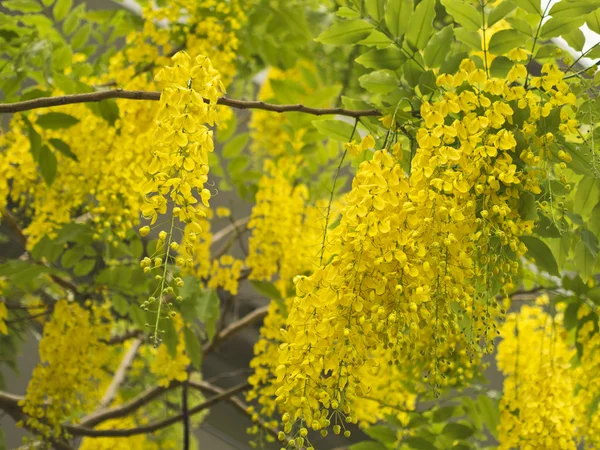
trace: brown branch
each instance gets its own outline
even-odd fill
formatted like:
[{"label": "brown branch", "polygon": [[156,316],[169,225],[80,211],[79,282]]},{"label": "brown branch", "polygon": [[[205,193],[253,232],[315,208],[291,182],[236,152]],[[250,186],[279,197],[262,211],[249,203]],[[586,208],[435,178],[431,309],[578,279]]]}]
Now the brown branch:
[{"label": "brown branch", "polygon": [[250,221],[250,217],[249,216],[241,218],[223,228],[214,234],[212,237],[211,245],[215,244],[231,233],[236,231],[237,227],[241,226],[245,226]]},{"label": "brown branch", "polygon": [[180,383],[173,383],[167,387],[155,386],[147,389],[129,401],[111,409],[98,411],[81,419],[79,426],[86,428],[93,427],[107,420],[126,416],[153,400],[164,393],[180,385]]},{"label": "brown branch", "polygon": [[234,334],[257,321],[262,319],[267,315],[269,306],[267,305],[253,311],[253,312],[232,323],[223,329],[211,342],[204,345],[203,348],[203,355],[205,355],[211,351],[218,343],[227,339]]},{"label": "brown branch", "polygon": [[[65,425],[64,429],[74,436],[103,437],[125,437],[154,432],[174,424],[182,420],[182,413],[150,424],[128,429],[118,429],[98,430],[79,425]],[[249,388],[250,383],[243,383],[227,390],[189,409],[189,415],[191,416],[211,407],[220,402]]]},{"label": "brown branch", "polygon": [[[50,97],[45,97],[14,103],[0,104],[0,113],[11,113],[71,104],[95,102],[111,99],[149,100],[154,101],[160,100],[161,93],[150,91],[134,91],[119,89]],[[326,115],[339,115],[352,117],[375,116],[381,116],[380,112],[374,109],[366,110],[350,110],[342,108],[314,108],[298,104],[279,105],[271,104],[260,101],[252,101],[238,100],[225,97],[221,97],[216,103],[238,109],[257,109],[281,113],[286,112],[300,112],[317,116]],[[205,98],[206,103],[210,101]]]},{"label": "brown branch", "polygon": [[127,372],[131,366],[142,343],[142,339],[136,338],[131,344],[131,345],[125,354],[104,396],[98,405],[98,409],[104,409],[113,401],[117,394],[121,385],[125,379]]},{"label": "brown branch", "polygon": [[[215,394],[220,394],[224,392],[222,389],[206,381],[200,381],[198,382],[190,380],[189,385],[194,388],[205,392],[209,392]],[[251,417],[253,415],[249,413],[247,404],[237,397],[231,396],[226,400],[244,414]],[[264,421],[259,419],[257,422],[265,431],[271,435],[276,438],[278,437],[278,431],[273,428],[268,426]]]}]

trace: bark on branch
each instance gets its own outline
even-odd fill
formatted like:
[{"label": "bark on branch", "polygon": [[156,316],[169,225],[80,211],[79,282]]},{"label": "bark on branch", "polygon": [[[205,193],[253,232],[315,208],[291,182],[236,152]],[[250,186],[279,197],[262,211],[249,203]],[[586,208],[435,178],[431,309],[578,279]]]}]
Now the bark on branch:
[{"label": "bark on branch", "polygon": [[[109,99],[121,99],[159,101],[161,92],[147,91],[134,91],[119,89],[88,93],[64,95],[64,96],[45,97],[14,103],[0,104],[0,114],[7,113],[13,113],[42,108],[71,104],[96,102]],[[225,97],[221,97],[216,103],[238,109],[257,109],[281,113],[286,112],[299,112],[318,116],[325,115],[339,115],[357,118],[367,116],[381,116],[380,112],[374,109],[366,110],[350,110],[342,108],[314,108],[298,104],[279,105],[266,103],[261,101],[252,101],[238,100]]]},{"label": "bark on branch", "polygon": [[227,338],[257,321],[262,319],[267,315],[269,306],[267,305],[257,309],[238,320],[225,327],[211,342],[203,346],[203,355],[205,355],[211,351],[216,345]]},{"label": "bark on branch", "polygon": [[[157,421],[147,425],[126,429],[118,429],[98,430],[79,425],[66,424],[63,428],[73,436],[104,437],[125,437],[154,432],[174,424],[182,420],[182,414],[178,414],[163,420]],[[249,383],[243,383],[227,390],[225,390],[220,394],[216,395],[205,401],[189,409],[189,417],[211,407],[218,403],[250,388]]]}]

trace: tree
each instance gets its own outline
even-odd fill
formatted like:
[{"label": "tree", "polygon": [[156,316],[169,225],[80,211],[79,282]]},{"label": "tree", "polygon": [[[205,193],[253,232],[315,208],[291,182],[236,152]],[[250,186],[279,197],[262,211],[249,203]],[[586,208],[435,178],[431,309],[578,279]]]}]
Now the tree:
[{"label": "tree", "polygon": [[[373,440],[352,444],[351,449],[575,448],[600,446],[598,327],[600,207],[600,155],[596,146],[598,74],[584,59],[600,57],[600,46],[587,43],[581,25],[600,33],[600,1],[428,0],[249,1],[181,0],[136,3],[139,9],[89,10],[68,0],[7,0],[0,15],[0,83],[5,130],[0,136],[0,207],[4,239],[0,270],[0,371],[15,367],[26,331],[40,329],[39,363],[30,375],[25,395],[0,391],[0,409],[36,436],[37,444],[58,448],[193,448],[192,430],[215,403],[229,401],[253,420],[249,439],[255,447],[332,448],[327,433],[349,435],[361,428]],[[226,389],[202,379],[203,358],[239,331],[263,320],[247,382]],[[484,355],[493,353],[505,378],[501,397],[485,381]],[[270,300],[269,304],[234,318],[230,311],[252,291]],[[558,48],[552,39],[561,36],[577,57]],[[165,399],[169,415],[155,405]]]}]

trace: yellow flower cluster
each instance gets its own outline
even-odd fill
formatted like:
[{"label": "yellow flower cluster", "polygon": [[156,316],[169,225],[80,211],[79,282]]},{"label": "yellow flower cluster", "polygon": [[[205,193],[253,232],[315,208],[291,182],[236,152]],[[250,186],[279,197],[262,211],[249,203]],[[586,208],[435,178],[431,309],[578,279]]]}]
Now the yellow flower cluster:
[{"label": "yellow flower cluster", "polygon": [[[331,417],[343,416],[350,422],[377,420],[376,416],[361,413],[366,401],[397,401],[396,407],[410,406],[410,398],[396,381],[400,373],[404,382],[417,379],[417,391],[429,385],[435,390],[460,385],[472,378],[483,351],[491,351],[498,317],[503,314],[494,296],[506,293],[519,266],[514,255],[523,255],[526,250],[519,237],[532,231],[535,222],[522,218],[518,209],[521,193],[541,194],[539,180],[555,175],[555,148],[551,136],[536,134],[540,120],[558,109],[562,125],[568,125],[574,98],[556,67],[544,66],[541,76],[530,79],[531,89],[524,89],[526,74],[522,65],[516,65],[506,79],[491,78],[466,59],[457,73],[438,76],[438,94],[421,105],[421,127],[410,137],[417,145],[408,176],[390,153],[381,150],[360,165],[342,212],[341,224],[327,236],[326,251],[333,257],[309,276],[296,277],[296,293],[285,325],[281,331],[278,362],[270,367],[275,379],[267,389],[286,416],[284,431],[289,432],[296,422],[317,430],[331,424]],[[377,383],[367,383],[365,373],[374,373],[382,388],[378,399]],[[385,386],[398,386],[397,398]],[[413,366],[411,373],[403,372],[404,366]],[[396,369],[380,369],[388,363]],[[516,134],[524,137],[518,144]]]},{"label": "yellow flower cluster", "polygon": [[5,321],[8,316],[8,311],[4,302],[0,302],[0,333],[5,335],[8,334],[8,330]]},{"label": "yellow flower cluster", "polygon": [[[141,214],[154,225],[159,214],[166,214],[169,199],[173,206],[171,223],[168,231],[159,232],[159,250],[165,251],[152,259],[145,257],[141,264],[147,272],[157,268],[161,273],[154,276],[159,282],[157,316],[154,335],[156,340],[164,294],[174,293],[169,285],[167,268],[173,251],[178,251],[184,256],[174,260],[181,265],[191,267],[193,263],[194,242],[201,230],[200,222],[206,215],[202,209],[196,207],[197,200],[195,194],[199,194],[204,206],[208,207],[211,194],[204,186],[209,176],[208,155],[214,148],[212,133],[205,124],[212,125],[216,118],[216,104],[224,89],[220,76],[206,56],[197,56],[195,64],[186,52],[178,52],[173,58],[174,66],[161,69],[154,79],[164,84],[161,97],[153,140],[152,159],[147,169],[148,179],[141,189],[144,199]],[[186,225],[187,232],[183,250],[174,239],[175,218]],[[146,225],[140,231],[143,236],[150,231]],[[156,298],[151,296],[145,306],[155,303]],[[175,282],[179,287],[183,286],[183,280],[178,277]]]},{"label": "yellow flower cluster", "polygon": [[204,56],[197,56],[195,64],[187,53],[180,52],[173,56],[174,66],[161,69],[155,76],[155,80],[166,84],[162,91],[154,137],[154,145],[152,151],[152,160],[147,169],[149,177],[148,181],[142,188],[142,194],[146,196],[142,211],[143,216],[155,222],[159,214],[165,214],[169,196],[176,209],[173,214],[181,221],[188,224],[195,224],[204,214],[193,206],[197,201],[193,194],[196,190],[207,208],[211,193],[203,187],[208,178],[208,153],[213,151],[212,131],[203,124],[213,125],[216,117],[216,102],[224,90],[219,74],[213,67],[209,59]]},{"label": "yellow flower cluster", "polygon": [[28,415],[27,426],[33,428],[46,437],[59,436],[61,432],[59,426],[63,421],[76,416],[99,400],[98,383],[103,374],[102,368],[107,361],[109,354],[108,346],[102,342],[110,332],[110,326],[106,319],[109,312],[101,308],[92,307],[88,302],[85,308],[75,303],[60,300],[55,304],[52,319],[45,324],[43,336],[39,344],[40,362],[34,370],[28,384],[25,398],[22,402],[23,412]]},{"label": "yellow flower cluster", "polygon": [[306,185],[293,182],[298,165],[295,159],[281,158],[276,162],[267,158],[264,165],[265,175],[260,179],[255,202],[248,227],[253,232],[249,240],[249,253],[245,263],[251,271],[250,279],[271,281],[274,276],[279,275],[275,283],[284,298],[294,276],[307,272],[318,264],[323,234],[324,218],[320,211],[321,202],[318,206],[309,206],[308,201],[309,192]]},{"label": "yellow flower cluster", "polygon": [[[266,111],[257,110],[252,112],[252,116],[249,125],[250,136],[252,141],[250,150],[254,155],[267,157],[275,159],[285,155],[293,155],[299,152],[305,144],[303,139],[309,129],[290,121],[289,117],[284,114],[276,114]],[[330,106],[325,104],[315,104],[315,100],[319,103],[319,99],[310,96],[314,91],[314,87],[309,86],[303,73],[308,72],[312,78],[316,76],[316,70],[313,64],[301,60],[296,67],[284,71],[277,68],[270,68],[266,78],[257,95],[258,99],[267,102],[271,101],[275,96],[272,85],[274,80],[282,80],[298,82],[314,106]]]},{"label": "yellow flower cluster", "polygon": [[240,275],[244,264],[242,260],[237,259],[230,255],[222,255],[218,261],[214,259],[208,284],[208,287],[213,289],[222,288],[233,295],[237,295]]},{"label": "yellow flower cluster", "polygon": [[[502,340],[498,348],[497,362],[499,368],[505,376],[503,397],[500,403],[499,450],[518,448],[526,450],[543,449],[576,449],[575,408],[572,401],[573,381],[569,363],[575,352],[566,343],[566,332],[561,326],[561,315],[553,318],[538,306],[523,306],[519,313],[510,313],[501,329]],[[547,303],[547,297],[539,299],[541,304]]]},{"label": "yellow flower cluster", "polygon": [[[574,369],[572,378],[575,382],[574,401],[577,411],[577,426],[581,437],[585,443],[585,448],[600,448],[600,411],[598,407],[600,396],[600,382],[597,375],[600,371],[600,335],[597,330],[598,323],[593,320],[587,320],[579,330],[577,341],[582,347],[582,353],[579,366]],[[590,308],[584,304],[577,313],[580,319],[590,313]]]},{"label": "yellow flower cluster", "polygon": [[159,386],[168,387],[172,380],[184,381],[188,378],[187,368],[191,361],[185,352],[186,348],[182,330],[184,326],[183,319],[177,315],[172,318],[174,325],[179,337],[176,349],[176,355],[172,356],[167,347],[163,342],[158,348],[151,349],[153,357],[151,361],[150,369],[153,374],[159,377]]},{"label": "yellow flower cluster", "polygon": [[[87,438],[83,440],[79,450],[85,450],[158,450],[160,447],[148,439],[146,435],[141,434],[125,438]],[[122,429],[135,428],[137,425],[133,417],[124,417],[125,418],[107,420],[95,428],[101,430]]]},{"label": "yellow flower cluster", "polygon": [[[46,112],[30,112],[28,116],[34,129],[58,160],[58,168],[55,182],[49,187],[41,180],[38,168],[29,148],[28,127],[19,114],[11,120],[10,131],[0,137],[0,172],[4,175],[0,180],[0,211],[4,210],[9,198],[32,220],[25,230],[30,250],[45,235],[52,237],[55,230],[85,213],[96,226],[98,239],[104,231],[109,230],[108,240],[123,239],[126,233],[138,223],[141,204],[139,188],[146,180],[143,169],[150,164],[153,127],[158,104],[117,100],[120,117],[113,128],[103,118],[91,113],[87,105],[68,105],[50,109],[76,117],[80,121],[72,127],[56,130],[41,129],[36,123],[37,116]],[[203,53],[215,62],[224,74],[226,84],[231,81],[235,72],[235,58],[239,43],[236,33],[246,20],[244,9],[237,0],[224,2],[214,0],[170,1],[162,7],[154,8],[149,6],[143,9],[144,26],[142,30],[133,32],[127,37],[127,46],[111,58],[107,72],[96,77],[81,79],[90,85],[100,85],[114,82],[121,88],[135,90],[153,90],[157,87],[143,68],[168,65],[177,41],[177,36],[185,36],[185,43],[193,59]],[[50,139],[58,139],[68,145],[78,162],[55,150]],[[177,17],[170,28],[158,25],[161,19]],[[223,117],[232,112],[224,107],[218,114]],[[82,59],[82,54],[76,54],[73,61]],[[183,17],[185,22],[196,26],[180,25]],[[63,95],[58,89],[51,95]]]}]

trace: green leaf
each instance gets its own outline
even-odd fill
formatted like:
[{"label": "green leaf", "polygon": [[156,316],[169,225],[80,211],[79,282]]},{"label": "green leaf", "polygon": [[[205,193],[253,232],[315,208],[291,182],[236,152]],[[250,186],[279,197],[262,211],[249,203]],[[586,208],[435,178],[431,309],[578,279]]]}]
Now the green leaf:
[{"label": "green leaf", "polygon": [[179,337],[176,329],[171,319],[166,317],[166,320],[161,321],[161,342],[165,344],[171,356],[171,357],[175,357],[177,353],[177,346],[179,341]]},{"label": "green leaf", "polygon": [[202,346],[196,334],[191,328],[185,326],[183,330],[186,352],[190,359],[195,369],[199,370],[201,365],[202,359]]},{"label": "green leaf", "polygon": [[538,14],[541,18],[542,12],[540,2],[540,0],[510,0],[514,5],[520,7],[526,11],[532,14]]},{"label": "green leaf", "polygon": [[598,203],[593,209],[590,215],[590,218],[588,222],[588,229],[595,235],[600,238],[600,203]]},{"label": "green leaf", "polygon": [[354,444],[349,447],[349,450],[387,450],[387,447],[378,442],[370,441],[366,441]]},{"label": "green leaf", "polygon": [[232,113],[227,121],[221,122],[218,124],[216,138],[218,142],[223,142],[229,139],[233,134],[236,130],[237,126],[237,118],[236,114]]},{"label": "green leaf", "polygon": [[600,7],[600,1],[596,0],[563,0],[554,4],[549,13],[552,17],[556,17],[560,16],[561,18],[585,15],[591,13]]},{"label": "green leaf", "polygon": [[312,123],[322,135],[341,142],[349,142],[354,127],[347,122],[335,119],[325,119],[323,120],[313,120]]},{"label": "green leaf", "polygon": [[422,437],[409,437],[402,441],[404,443],[413,449],[422,450],[429,450],[436,449],[432,442]]},{"label": "green leaf", "polygon": [[58,0],[53,8],[53,14],[55,21],[59,22],[65,18],[68,13],[72,8],[73,0]]},{"label": "green leaf", "polygon": [[489,13],[487,20],[487,28],[492,27],[496,23],[503,19],[515,9],[516,5],[506,1],[503,1],[496,7],[491,11]]},{"label": "green leaf", "polygon": [[519,31],[528,36],[533,37],[534,34],[531,25],[527,21],[520,19],[516,17],[511,17],[506,19],[513,29]]},{"label": "green leaf", "polygon": [[30,144],[30,151],[35,161],[39,161],[40,154],[42,145],[42,141],[41,137],[27,119],[25,119],[27,124],[29,138]]},{"label": "green leaf", "polygon": [[500,30],[492,35],[489,45],[489,51],[494,54],[499,55],[506,53],[512,49],[526,46],[529,38],[516,30]]},{"label": "green leaf", "polygon": [[67,35],[72,34],[78,27],[80,22],[81,6],[86,6],[83,4],[71,11],[66,18],[63,23],[63,32]]},{"label": "green leaf", "polygon": [[2,6],[9,10],[14,11],[25,13],[34,13],[42,11],[42,7],[37,1],[33,0],[6,0],[2,2]]},{"label": "green leaf", "polygon": [[379,94],[386,94],[392,91],[398,87],[398,80],[392,72],[385,70],[378,70],[359,77],[359,84],[365,89],[372,93]]},{"label": "green leaf", "polygon": [[593,275],[594,270],[595,258],[586,245],[583,241],[577,243],[575,250],[575,265],[582,280],[586,281],[589,277]]},{"label": "green leaf", "polygon": [[585,37],[581,29],[577,28],[569,33],[561,35],[571,47],[577,51],[582,51],[585,44]]},{"label": "green leaf", "polygon": [[197,305],[198,319],[204,323],[205,330],[209,340],[212,340],[216,331],[216,323],[220,315],[220,301],[215,289],[205,289],[199,297]]},{"label": "green leaf", "polygon": [[479,31],[483,25],[483,17],[473,6],[460,0],[440,0],[449,15],[453,17],[454,21],[458,23],[468,30],[473,31]]},{"label": "green leaf", "polygon": [[574,302],[569,303],[564,313],[563,326],[567,331],[572,329],[576,327],[578,322],[577,314],[581,304],[577,301],[572,301]]},{"label": "green leaf", "polygon": [[60,71],[66,68],[71,66],[72,62],[72,49],[68,46],[63,46],[55,49],[52,56],[52,65],[53,69]]},{"label": "green leaf", "polygon": [[249,140],[249,133],[242,133],[235,136],[226,143],[223,147],[223,153],[222,153],[225,158],[231,158],[239,155],[246,146]]},{"label": "green leaf", "polygon": [[100,115],[110,126],[114,126],[115,122],[120,116],[120,111],[116,101],[111,99],[112,100],[107,100],[101,101],[97,103],[98,111]]},{"label": "green leaf", "polygon": [[385,12],[385,8],[386,0],[365,0],[365,6],[367,11],[369,15],[379,22],[384,18]]},{"label": "green leaf", "polygon": [[437,32],[430,40],[424,50],[424,60],[427,66],[431,68],[439,68],[450,53],[451,48],[453,41],[454,28],[450,25]]},{"label": "green leaf", "polygon": [[61,259],[61,263],[63,267],[68,269],[74,267],[80,260],[84,255],[83,250],[81,246],[76,246],[69,249],[62,255]]},{"label": "green leaf", "polygon": [[271,283],[267,281],[257,280],[251,280],[251,283],[258,292],[263,295],[269,299],[278,300],[282,300],[281,294],[277,288]]},{"label": "green leaf", "polygon": [[600,9],[599,9],[587,15],[586,19],[586,23],[590,29],[596,33],[600,33]]},{"label": "green leaf", "polygon": [[506,57],[502,56],[498,56],[493,59],[490,69],[490,72],[492,76],[500,78],[505,78],[514,65],[514,62]]},{"label": "green leaf", "polygon": [[491,434],[495,437],[497,437],[497,429],[499,422],[499,410],[497,401],[492,400],[489,396],[485,395],[479,395],[477,398],[477,406],[481,413],[480,415]]},{"label": "green leaf", "polygon": [[374,27],[370,24],[362,20],[350,20],[346,21],[335,23],[315,39],[324,44],[333,44],[337,45],[352,44],[357,42],[365,38],[370,34]]},{"label": "green leaf", "polygon": [[227,168],[232,178],[236,178],[239,177],[249,164],[249,158],[245,155],[240,155],[230,160],[227,166]]},{"label": "green leaf", "polygon": [[449,419],[454,416],[454,415],[457,410],[457,406],[446,406],[444,407],[436,408],[433,412],[432,421],[436,423],[445,422]]},{"label": "green leaf", "polygon": [[341,7],[336,11],[336,15],[343,18],[350,19],[359,19],[360,17],[360,13],[347,7]]},{"label": "green leaf", "polygon": [[585,22],[585,16],[578,16],[574,17],[551,17],[542,27],[540,35],[540,39],[548,39],[566,34],[579,27]]},{"label": "green leaf", "polygon": [[598,255],[599,249],[599,245],[598,238],[590,231],[586,229],[581,229],[581,239],[584,243],[589,252],[591,253],[594,261]]},{"label": "green leaf", "polygon": [[39,161],[39,167],[42,175],[47,185],[50,186],[52,185],[55,179],[57,170],[57,159],[55,155],[48,146],[44,145],[40,148]]},{"label": "green leaf", "polygon": [[552,252],[544,242],[532,236],[522,236],[521,239],[528,249],[527,256],[534,259],[539,269],[545,270],[547,272],[552,275],[559,276],[558,266]]},{"label": "green leaf", "polygon": [[390,33],[397,39],[401,37],[406,31],[412,15],[413,13],[413,0],[388,0],[388,1],[385,7],[385,22]]},{"label": "green leaf", "polygon": [[410,46],[418,50],[423,50],[425,47],[433,31],[433,20],[435,17],[435,0],[422,0],[417,6],[408,27],[406,34],[406,39]]},{"label": "green leaf", "polygon": [[406,61],[407,57],[402,53],[400,49],[396,47],[391,47],[384,49],[374,49],[358,57],[355,61],[365,67],[372,69],[385,69],[396,70]]},{"label": "green leaf", "polygon": [[482,51],[481,40],[481,36],[476,32],[469,31],[464,28],[455,28],[454,33],[458,41],[466,45],[473,50],[478,51]]},{"label": "green leaf", "polygon": [[52,138],[49,141],[52,146],[58,151],[64,155],[74,160],[74,161],[78,161],[77,155],[74,154],[71,149],[69,145],[60,139]]},{"label": "green leaf", "polygon": [[442,431],[443,434],[453,439],[465,439],[473,435],[475,431],[472,427],[458,423],[452,422],[446,424]]},{"label": "green leaf", "polygon": [[90,35],[91,29],[91,25],[88,23],[86,23],[82,26],[81,26],[73,36],[71,40],[71,44],[74,49],[80,49],[85,46],[88,41]]},{"label": "green leaf", "polygon": [[590,178],[592,177],[585,177],[579,183],[577,189],[573,208],[573,212],[578,213],[585,221],[589,218],[593,209],[597,203],[600,196],[600,179]]},{"label": "green leaf", "polygon": [[365,429],[364,431],[368,436],[377,441],[383,444],[392,444],[396,442],[396,432],[389,427],[384,425],[376,425]]},{"label": "green leaf", "polygon": [[67,114],[58,112],[49,112],[38,117],[36,124],[43,128],[48,129],[52,129],[54,130],[59,129],[68,128],[78,123],[79,119]]},{"label": "green leaf", "polygon": [[94,267],[96,262],[94,259],[84,259],[78,263],[75,267],[73,271],[74,275],[79,276],[84,276],[90,273]]}]

